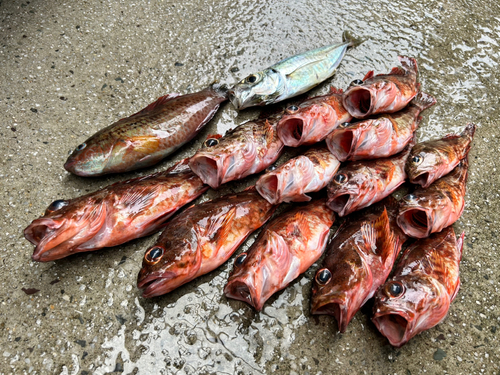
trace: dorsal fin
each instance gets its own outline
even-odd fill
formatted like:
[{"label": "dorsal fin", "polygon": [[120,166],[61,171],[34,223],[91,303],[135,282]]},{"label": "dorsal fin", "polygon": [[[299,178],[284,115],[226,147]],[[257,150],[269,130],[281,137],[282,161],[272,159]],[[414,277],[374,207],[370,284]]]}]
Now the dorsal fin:
[{"label": "dorsal fin", "polygon": [[404,70],[410,73],[418,74],[418,68],[416,59],[411,57],[405,56],[398,56],[401,65]]},{"label": "dorsal fin", "polygon": [[389,218],[385,207],[383,213],[375,220],[369,223],[362,224],[361,232],[366,248],[381,257],[383,264],[390,257],[398,253],[399,241],[395,236],[390,227]]},{"label": "dorsal fin", "polygon": [[334,87],[335,86],[331,86],[330,89],[330,94],[343,94],[343,89]]},{"label": "dorsal fin", "polygon": [[287,225],[286,232],[287,236],[292,236],[306,238],[310,238],[311,235],[310,230],[309,223],[303,211],[299,211],[288,221],[291,222]]},{"label": "dorsal fin", "polygon": [[166,103],[171,100],[181,95],[182,94],[176,93],[171,93],[157,99],[157,100],[138,112],[130,116],[129,117],[129,118],[137,116],[143,115]]},{"label": "dorsal fin", "polygon": [[406,75],[406,70],[400,67],[393,67],[389,74],[387,75],[399,75],[403,76]]},{"label": "dorsal fin", "polygon": [[363,81],[365,81],[372,78],[374,75],[374,71],[372,70],[368,72],[363,79]]}]

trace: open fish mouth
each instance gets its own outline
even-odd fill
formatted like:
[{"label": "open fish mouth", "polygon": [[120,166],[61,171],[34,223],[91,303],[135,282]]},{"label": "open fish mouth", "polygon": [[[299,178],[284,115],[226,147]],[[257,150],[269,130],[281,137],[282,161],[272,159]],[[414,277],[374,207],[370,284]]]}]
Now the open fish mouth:
[{"label": "open fish mouth", "polygon": [[411,182],[415,184],[419,184],[420,185],[424,188],[428,187],[430,184],[430,179],[431,177],[429,172],[425,172],[413,178]]},{"label": "open fish mouth", "polygon": [[303,119],[297,117],[293,117],[285,120],[279,123],[278,128],[278,135],[285,145],[291,147],[296,147],[300,145],[303,137],[305,122]]},{"label": "open fish mouth", "polygon": [[372,112],[372,108],[373,100],[371,90],[367,88],[361,87],[357,87],[349,90],[343,100],[344,106],[352,116],[358,118],[362,118],[368,116]]},{"label": "open fish mouth", "polygon": [[347,193],[343,193],[345,194],[340,194],[329,199],[327,203],[327,206],[334,211],[341,217],[347,214],[349,209],[350,209],[351,203],[351,194]]},{"label": "open fish mouth", "polygon": [[339,161],[346,161],[352,153],[355,143],[355,131],[348,129],[343,130],[336,130],[334,134],[333,133],[331,137],[327,138],[327,144],[330,151],[336,156]]},{"label": "open fish mouth", "polygon": [[329,315],[334,316],[337,322],[338,328],[340,332],[345,332],[348,323],[347,318],[347,310],[346,306],[343,301],[337,300],[332,301],[328,302],[321,305],[315,304],[311,309],[311,313],[317,315]]},{"label": "open fish mouth", "polygon": [[228,283],[224,289],[224,294],[229,298],[239,300],[245,302],[249,304],[259,311],[263,308],[263,304],[257,296],[254,288],[248,285],[250,283],[240,280],[235,280]]},{"label": "open fish mouth", "polygon": [[173,289],[169,283],[171,280],[175,279],[177,275],[173,272],[168,272],[161,275],[155,274],[150,275],[141,279],[141,275],[139,275],[139,279],[137,285],[139,289],[143,289],[142,296],[145,298],[149,298],[162,295],[167,293]]},{"label": "open fish mouth", "polygon": [[418,207],[416,208],[411,208],[400,212],[397,218],[397,222],[400,227],[406,235],[416,238],[424,238],[429,236],[431,230],[432,222],[431,213],[427,210]]},{"label": "open fish mouth", "polygon": [[405,338],[409,329],[410,323],[408,317],[402,313],[393,312],[395,313],[388,313],[384,314],[376,315],[372,319],[377,328],[389,341],[393,346],[399,347],[406,342]]},{"label": "open fish mouth", "polygon": [[269,203],[274,204],[278,204],[280,199],[280,191],[278,190],[279,186],[279,177],[273,174],[267,176],[263,175],[256,185],[257,190]]},{"label": "open fish mouth", "polygon": [[221,185],[222,167],[221,158],[216,156],[212,157],[204,155],[194,155],[190,160],[189,165],[193,172],[200,177],[201,180],[206,184],[215,189]]}]

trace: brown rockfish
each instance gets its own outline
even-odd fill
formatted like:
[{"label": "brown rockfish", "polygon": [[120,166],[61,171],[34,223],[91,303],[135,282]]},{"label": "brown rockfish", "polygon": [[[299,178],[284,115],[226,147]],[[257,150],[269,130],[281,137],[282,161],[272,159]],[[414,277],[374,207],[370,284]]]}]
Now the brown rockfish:
[{"label": "brown rockfish", "polygon": [[180,208],[205,192],[209,188],[187,167],[187,159],[184,159],[166,171],[113,184],[95,192],[77,198],[66,200],[57,200],[49,206],[42,217],[33,221],[24,231],[25,237],[36,246],[32,256],[33,260],[45,262],[62,258],[78,252],[85,252],[118,245],[134,239],[148,235],[159,230],[165,225],[165,221]]},{"label": "brown rockfish", "polygon": [[184,95],[176,94],[170,94],[162,97],[134,115],[120,120],[96,133],[77,147],[69,157],[64,167],[67,171],[80,176],[98,176],[111,173],[120,173],[151,166],[157,163],[193,138],[209,121],[217,111],[221,103],[227,100],[227,88],[214,84],[199,92]]},{"label": "brown rockfish", "polygon": [[313,284],[311,303],[311,314],[328,314],[334,316],[337,321],[339,331],[344,333],[348,324],[356,313],[375,293],[378,287],[384,283],[388,276],[406,238],[396,224],[397,202],[394,198],[390,197],[374,206],[354,214],[347,219],[339,228],[328,246],[327,254],[321,267],[317,272]]},{"label": "brown rockfish", "polygon": [[397,220],[399,227],[409,236],[419,238],[427,237],[432,233],[438,232],[456,222],[462,214],[465,204],[465,199],[466,185],[468,173],[468,157],[466,156],[451,173],[437,180],[426,189],[419,187],[412,193],[407,195],[401,200],[400,205],[399,214]]},{"label": "brown rockfish", "polygon": [[261,310],[265,302],[275,293],[284,288],[302,273],[306,271],[322,254],[326,245],[330,228],[335,219],[335,214],[326,205],[325,199],[310,202],[304,206],[300,206],[282,214],[267,224],[249,250],[236,258],[233,270],[224,289],[224,293],[227,297],[247,302],[257,310]]},{"label": "brown rockfish", "polygon": [[204,145],[190,160],[189,164],[192,170],[207,184],[216,189],[221,185],[227,182],[240,179],[252,174],[257,173],[265,169],[275,162],[281,154],[284,145],[277,135],[276,131],[277,117],[271,117],[247,122],[229,131],[221,138],[209,138]]},{"label": "brown rockfish", "polygon": [[276,208],[259,195],[255,188],[251,188],[236,194],[231,194],[190,207],[172,219],[155,244],[146,251],[138,278],[138,287],[143,290],[143,296],[147,298],[165,294],[190,281],[215,269],[224,263],[253,231],[261,227],[270,217]]},{"label": "brown rockfish", "polygon": [[436,100],[431,96],[420,91],[413,99],[407,107],[393,114],[383,114],[375,118],[352,123],[343,123],[326,137],[326,143],[330,151],[341,161],[351,160],[372,159],[391,156],[403,150],[406,145],[410,142],[418,126],[421,119],[419,115],[424,110],[435,104]]},{"label": "brown rockfish", "polygon": [[394,67],[388,75],[380,74],[375,77],[373,71],[368,72],[362,80],[354,80],[346,91],[343,98],[343,105],[352,116],[356,118],[365,118],[368,116],[381,113],[391,113],[396,112],[404,108],[413,98],[419,91],[420,85],[417,81],[418,70],[416,61],[414,58],[403,56],[398,57],[402,67]]},{"label": "brown rockfish", "polygon": [[433,234],[428,238],[419,240],[406,249],[396,267],[394,274],[377,292],[373,309],[374,313],[372,320],[378,329],[389,341],[394,347],[400,347],[416,335],[438,324],[446,317],[451,303],[456,296],[460,286],[459,273],[459,265],[462,255],[464,232],[457,241],[453,230],[451,226],[438,233]]},{"label": "brown rockfish", "polygon": [[477,126],[473,124],[468,124],[462,133],[458,135],[452,134],[438,140],[433,140],[416,144],[413,148],[406,164],[406,172],[411,182],[420,185],[425,188],[431,185],[436,180],[452,171],[467,154],[471,146],[471,143]]}]

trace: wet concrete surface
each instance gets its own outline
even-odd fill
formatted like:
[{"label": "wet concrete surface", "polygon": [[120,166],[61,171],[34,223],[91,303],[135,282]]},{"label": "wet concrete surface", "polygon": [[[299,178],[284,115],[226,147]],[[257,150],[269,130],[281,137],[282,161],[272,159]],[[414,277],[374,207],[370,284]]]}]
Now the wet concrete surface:
[{"label": "wet concrete surface", "polygon": [[[307,1],[157,1],[139,2],[100,0],[73,2],[47,0],[0,1],[0,187],[0,201],[4,216],[0,226],[0,374],[105,374],[112,373],[167,374],[500,374],[499,332],[500,323],[498,233],[500,216],[499,197],[499,62],[500,6],[497,2],[471,1]],[[454,229],[467,232],[461,270],[462,287],[445,321],[396,350],[371,324],[369,307],[355,315],[345,334],[340,334],[332,317],[312,317],[309,312],[311,280],[317,265],[269,301],[260,314],[238,301],[227,300],[221,292],[233,261],[165,296],[149,300],[143,299],[135,283],[145,249],[155,241],[156,235],[114,248],[41,264],[31,261],[32,246],[23,238],[22,230],[54,200],[75,197],[120,180],[161,170],[196,150],[208,133],[222,132],[258,114],[253,108],[239,114],[227,103],[198,138],[156,168],[123,175],[86,179],[70,175],[61,168],[70,150],[101,128],[139,110],[165,93],[198,91],[215,80],[229,84],[292,54],[339,41],[343,29],[372,38],[347,54],[335,77],[312,92],[327,93],[329,83],[342,88],[372,69],[383,74],[396,64],[398,53],[417,57],[423,90],[436,96],[439,104],[426,111],[418,134],[421,141],[462,129],[469,120],[479,124],[471,153],[466,209]],[[205,194],[202,200],[242,188],[255,180],[251,178]],[[39,289],[35,294],[26,294],[22,289]]]}]

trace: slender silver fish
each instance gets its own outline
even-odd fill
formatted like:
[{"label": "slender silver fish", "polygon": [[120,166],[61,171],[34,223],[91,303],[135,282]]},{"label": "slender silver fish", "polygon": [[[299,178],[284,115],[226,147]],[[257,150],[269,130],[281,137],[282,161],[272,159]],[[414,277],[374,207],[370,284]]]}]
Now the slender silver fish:
[{"label": "slender silver fish", "polygon": [[353,38],[346,30],[343,34],[343,43],[327,46],[308,51],[304,53],[290,57],[276,64],[257,73],[251,74],[234,86],[229,92],[229,98],[235,108],[239,110],[253,106],[262,106],[278,102],[304,93],[333,75],[348,48],[361,44],[365,40]]}]

